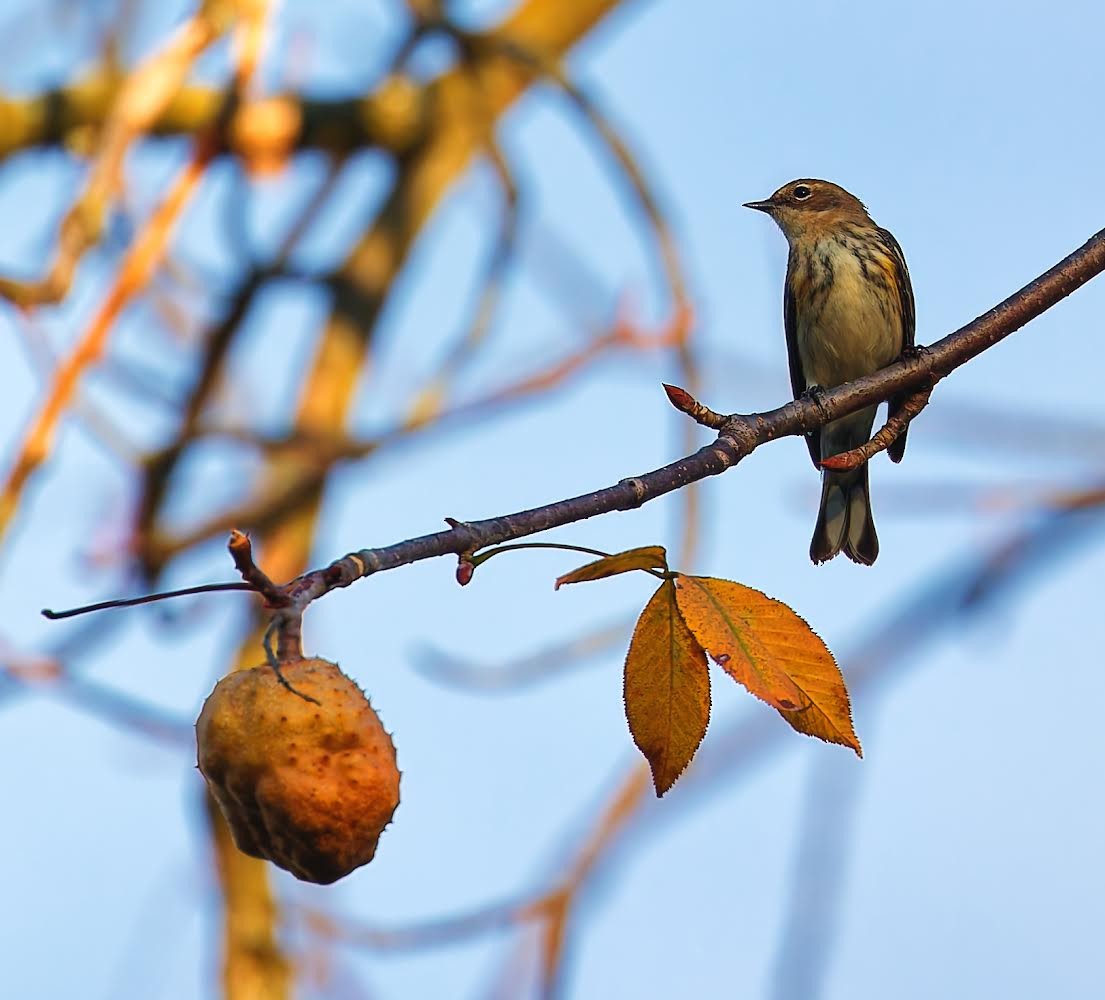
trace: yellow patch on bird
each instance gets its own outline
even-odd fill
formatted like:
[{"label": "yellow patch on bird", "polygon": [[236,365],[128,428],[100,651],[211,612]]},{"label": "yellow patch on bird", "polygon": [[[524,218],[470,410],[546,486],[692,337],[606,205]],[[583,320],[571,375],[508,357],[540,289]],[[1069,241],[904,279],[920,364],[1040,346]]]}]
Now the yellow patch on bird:
[{"label": "yellow patch on bird", "polygon": [[883,252],[880,248],[875,255],[875,262],[878,267],[885,275],[889,283],[891,288],[896,288],[899,280],[898,267],[896,260],[892,255]]}]

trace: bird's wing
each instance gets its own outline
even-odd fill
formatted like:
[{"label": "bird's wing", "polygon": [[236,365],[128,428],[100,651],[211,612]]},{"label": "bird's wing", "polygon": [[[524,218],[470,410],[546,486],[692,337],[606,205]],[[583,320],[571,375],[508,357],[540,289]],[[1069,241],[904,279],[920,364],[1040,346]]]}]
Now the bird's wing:
[{"label": "bird's wing", "polygon": [[[893,263],[896,272],[894,285],[898,294],[902,331],[902,351],[915,345],[915,302],[909,272],[902,249],[893,235],[885,229],[879,229],[879,233],[886,246],[890,250]],[[889,458],[895,462],[900,462],[904,454],[908,426],[887,449]],[[906,397],[897,396],[890,399],[888,405],[888,416],[892,417],[897,414]]]},{"label": "bird's wing", "polygon": [[[807,386],[801,367],[801,363],[797,345],[797,313],[795,299],[791,283],[792,262],[788,262],[788,268],[784,288],[784,327],[792,389],[795,400],[805,392]],[[820,430],[816,429],[804,435],[814,465],[819,468],[821,456]]]},{"label": "bird's wing", "polygon": [[879,229],[879,234],[890,251],[897,274],[895,284],[898,294],[902,321],[903,349],[914,346],[915,340],[915,302],[908,268],[902,249],[893,235],[885,229]]}]

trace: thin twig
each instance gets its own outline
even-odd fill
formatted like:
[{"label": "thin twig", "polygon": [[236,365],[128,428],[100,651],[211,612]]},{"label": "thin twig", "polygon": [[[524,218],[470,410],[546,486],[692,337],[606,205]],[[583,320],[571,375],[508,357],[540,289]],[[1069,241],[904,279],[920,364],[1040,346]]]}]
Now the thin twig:
[{"label": "thin twig", "polygon": [[857,468],[865,463],[877,453],[886,449],[901,435],[912,420],[928,405],[933,390],[930,386],[911,395],[893,415],[889,417],[884,425],[868,442],[854,449],[821,460],[820,465],[824,470],[845,471]]},{"label": "thin twig", "polygon": [[236,568],[248,586],[262,595],[269,606],[273,608],[280,608],[286,606],[288,602],[284,589],[276,584],[255,564],[252,554],[252,546],[249,535],[236,530],[232,532],[227,546]]},{"label": "thin twig", "polygon": [[221,591],[250,591],[255,589],[247,583],[230,582],[207,584],[169,591],[164,591],[131,598],[115,599],[59,611],[48,609],[42,609],[41,614],[51,620],[59,620],[102,610],[136,606],[184,596]]},{"label": "thin twig", "polygon": [[544,76],[564,93],[609,151],[619,168],[653,233],[675,311],[689,310],[687,286],[674,237],[659,205],[659,200],[653,191],[628,144],[591,96],[566,73],[558,60],[535,48],[496,34],[472,34],[448,25],[448,30],[468,45],[489,46]]}]

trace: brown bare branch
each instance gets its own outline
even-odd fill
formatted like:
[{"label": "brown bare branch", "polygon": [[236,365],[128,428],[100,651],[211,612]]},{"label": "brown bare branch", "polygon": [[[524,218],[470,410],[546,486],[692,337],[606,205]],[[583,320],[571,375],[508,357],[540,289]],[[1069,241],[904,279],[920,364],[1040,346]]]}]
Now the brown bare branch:
[{"label": "brown bare branch", "polygon": [[[1105,269],[1105,229],[1058,264],[983,315],[933,345],[868,376],[824,392],[816,400],[802,397],[772,411],[729,415],[716,440],[692,454],[653,471],[580,496],[512,514],[472,522],[450,521],[450,529],[384,546],[350,553],[323,568],[305,573],[279,589],[286,604],[280,615],[297,616],[314,600],[365,577],[422,560],[449,555],[457,556],[613,511],[633,509],[704,478],[725,472],[761,445],[781,437],[799,435],[866,406],[923,387],[928,390],[955,369],[1019,329]],[[695,409],[677,393],[682,408]],[[318,497],[305,496],[312,508]]]},{"label": "brown bare branch", "polygon": [[448,530],[350,554],[324,568],[306,574],[287,586],[294,605],[300,609],[319,597],[369,575],[425,559],[470,552],[616,510],[633,509],[694,482],[726,471],[761,445],[781,437],[800,435],[856,410],[921,387],[930,387],[954,370],[1019,329],[1105,269],[1105,229],[1078,250],[983,315],[929,347],[878,372],[822,393],[817,400],[802,398],[765,413],[731,415],[714,442],[685,457],[656,470],[588,494],[504,516],[459,524]]}]

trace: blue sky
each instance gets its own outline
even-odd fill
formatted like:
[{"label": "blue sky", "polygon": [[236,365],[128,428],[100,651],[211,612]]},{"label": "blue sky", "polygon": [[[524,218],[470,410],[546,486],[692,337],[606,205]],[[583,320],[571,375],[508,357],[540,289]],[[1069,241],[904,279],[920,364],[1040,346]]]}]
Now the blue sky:
[{"label": "blue sky", "polygon": [[[691,781],[648,809],[590,901],[571,953],[569,997],[1095,997],[1105,882],[1105,812],[1096,791],[1105,754],[1094,708],[1104,698],[1101,536],[1090,529],[1010,599],[943,631],[919,621],[881,683],[860,689],[853,705],[865,760],[783,731],[748,759],[725,735],[741,724],[784,727],[766,708],[716,674],[713,724],[701,751],[726,773],[701,795]],[[786,244],[768,220],[740,208],[795,176],[824,176],[852,190],[902,243],[914,277],[920,342],[936,340],[1000,300],[1101,229],[1100,45],[1105,9],[1088,3],[759,4],[657,0],[629,5],[578,49],[570,67],[623,130],[662,197],[690,273],[709,405],[721,410],[761,410],[788,398],[780,303]],[[430,648],[492,666],[634,613],[650,593],[642,577],[551,591],[572,556],[532,552],[491,562],[461,591],[447,563],[422,563],[332,594],[309,612],[308,648],[337,661],[366,688],[398,743],[403,801],[373,863],[332,888],[315,889],[278,875],[281,894],[384,925],[404,924],[512,896],[552,873],[635,759],[621,707],[621,649],[521,692],[489,696],[445,688],[415,669]],[[0,834],[9,903],[0,913],[10,995],[177,998],[211,994],[216,959],[215,890],[203,834],[193,748],[137,738],[58,698],[27,692],[0,700],[9,819]],[[801,442],[775,442],[705,488],[705,541],[694,570],[737,579],[792,604],[830,644],[848,674],[869,635],[924,588],[1034,516],[1020,508],[971,504],[972,484],[1015,497],[1022,486],[1093,482],[1102,455],[1073,450],[1061,436],[1044,452],[1009,434],[965,444],[970,403],[1100,427],[1100,371],[1089,363],[1105,312],[1105,280],[1099,279],[943,383],[912,431],[905,463],[873,462],[872,492],[883,552],[872,569],[805,558],[819,487]],[[657,357],[603,363],[569,390],[471,433],[460,430],[337,474],[327,497],[316,561],[437,529],[443,516],[480,518],[562,498],[653,468],[675,457],[677,423],[658,386],[676,371]],[[542,91],[510,115],[501,138],[524,190],[520,261],[488,353],[469,383],[508,379],[581,340],[580,322],[607,319],[627,291],[647,321],[665,313],[656,259],[608,162],[564,100]],[[72,424],[0,558],[5,640],[22,650],[42,648],[69,632],[36,612],[127,590],[121,568],[93,560],[125,522],[130,493],[120,466]],[[357,428],[379,427],[455,338],[499,218],[490,172],[474,170],[426,231],[384,324],[379,357],[357,407]],[[205,601],[199,626],[153,610],[125,613],[112,637],[82,659],[81,674],[191,721],[233,647],[244,597]],[[292,76],[319,93],[348,93],[373,81],[397,32],[391,4],[285,2],[265,78],[275,87],[308,28],[315,54]],[[266,296],[237,358],[242,411],[278,423],[326,303],[288,286]],[[388,955],[337,950],[349,973],[382,996],[474,997],[499,967],[509,938],[496,934],[446,948]],[[0,177],[0,269],[37,274],[77,175],[56,153],[10,159]],[[8,456],[40,394],[11,309],[0,311],[0,439]],[[71,73],[79,35],[34,26],[0,74],[3,90],[20,93]],[[674,540],[675,501],[558,530],[556,540],[611,549]],[[307,249],[309,260],[329,260],[353,239],[385,180],[382,165],[368,157],[350,167],[345,198]],[[258,244],[270,247],[320,167],[311,161],[260,188],[250,220]],[[190,464],[178,508],[189,518],[241,482],[241,455],[222,450]],[[216,237],[226,182],[215,177],[179,236],[180,253],[210,269],[230,264]],[[550,302],[537,277],[550,233],[570,244],[596,282],[567,307]],[[137,310],[122,323],[114,349],[174,377],[186,363]],[[103,293],[108,269],[90,260],[69,303],[42,320],[55,346],[68,343]],[[168,426],[155,410],[122,403],[100,375],[87,388],[149,446]],[[823,967],[812,950],[781,948],[792,912],[813,915],[830,899]],[[230,578],[230,560],[213,544],[174,565],[166,584]],[[138,204],[149,206],[182,150],[164,146],[134,163]],[[143,18],[139,52],[173,23],[168,4]],[[473,19],[510,9],[499,2],[473,8]],[[4,18],[26,18],[23,4],[5,3]]]}]

